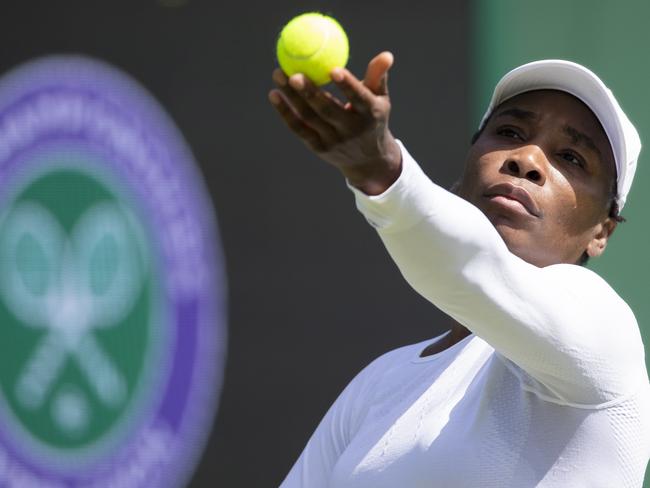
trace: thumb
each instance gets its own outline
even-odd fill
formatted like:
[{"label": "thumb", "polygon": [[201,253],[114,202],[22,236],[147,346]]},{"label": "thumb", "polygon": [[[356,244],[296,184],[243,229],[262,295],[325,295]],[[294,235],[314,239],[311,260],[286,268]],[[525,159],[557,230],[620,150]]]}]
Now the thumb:
[{"label": "thumb", "polygon": [[388,95],[388,85],[387,87],[388,72],[394,62],[394,58],[392,53],[388,51],[384,51],[376,56],[369,62],[363,82],[375,95]]}]

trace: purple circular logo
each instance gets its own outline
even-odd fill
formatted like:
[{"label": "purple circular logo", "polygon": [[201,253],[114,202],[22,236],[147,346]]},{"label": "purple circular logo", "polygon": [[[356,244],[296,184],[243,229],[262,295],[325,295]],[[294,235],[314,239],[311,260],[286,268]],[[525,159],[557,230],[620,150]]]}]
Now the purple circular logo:
[{"label": "purple circular logo", "polygon": [[188,480],[204,446],[217,405],[225,353],[225,289],[218,235],[211,203],[191,153],[168,116],[143,88],[113,67],[89,58],[57,56],[35,60],[14,70],[0,79],[0,340],[4,347],[0,359],[0,480],[8,486],[48,488],[79,487],[95,488],[178,487]]}]

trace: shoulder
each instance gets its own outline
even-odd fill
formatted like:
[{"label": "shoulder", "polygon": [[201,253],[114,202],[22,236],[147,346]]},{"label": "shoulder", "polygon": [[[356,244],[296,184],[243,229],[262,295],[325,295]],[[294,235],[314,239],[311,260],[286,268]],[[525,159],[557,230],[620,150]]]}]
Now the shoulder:
[{"label": "shoulder", "polygon": [[385,353],[373,360],[366,366],[348,383],[331,408],[332,416],[345,419],[345,431],[352,435],[361,425],[369,411],[387,392],[395,390],[404,380],[408,367],[413,365],[412,361],[426,345],[429,340],[421,343],[403,346]]},{"label": "shoulder", "polygon": [[375,373],[384,374],[394,369],[411,363],[412,360],[418,357],[422,350],[428,345],[439,338],[442,334],[434,338],[425,340],[420,342],[399,347],[389,351],[376,358],[365,367],[360,374],[374,375]]},{"label": "shoulder", "polygon": [[396,377],[401,377],[406,368],[414,367],[414,361],[427,346],[442,336],[441,335],[420,342],[399,347],[383,354],[373,360],[358,373],[350,383],[358,391],[363,390],[367,393],[369,389],[373,390],[381,385],[384,385],[391,382],[391,378]]}]

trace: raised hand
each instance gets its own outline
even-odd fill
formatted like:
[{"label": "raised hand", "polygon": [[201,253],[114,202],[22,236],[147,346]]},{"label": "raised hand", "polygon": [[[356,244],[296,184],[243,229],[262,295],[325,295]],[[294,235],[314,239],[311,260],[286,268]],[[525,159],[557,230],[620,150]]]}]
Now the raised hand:
[{"label": "raised hand", "polygon": [[350,183],[367,194],[373,195],[383,193],[398,177],[401,170],[401,152],[388,127],[388,123],[391,106],[387,84],[388,72],[393,62],[393,55],[389,52],[382,52],[370,61],[363,81],[358,80],[348,69],[336,68],[331,72],[332,79],[349,101],[345,104],[329,92],[316,86],[303,74],[295,74],[289,78],[278,68],[273,73],[273,80],[278,88],[269,91],[269,99],[289,128],[319,157],[338,168]]}]

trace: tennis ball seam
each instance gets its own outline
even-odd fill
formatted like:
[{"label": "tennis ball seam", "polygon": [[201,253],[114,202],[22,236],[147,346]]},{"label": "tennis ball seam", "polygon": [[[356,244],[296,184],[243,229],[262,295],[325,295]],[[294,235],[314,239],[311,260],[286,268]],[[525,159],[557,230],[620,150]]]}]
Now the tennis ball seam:
[{"label": "tennis ball seam", "polygon": [[323,40],[317,50],[312,53],[303,56],[291,54],[286,48],[284,41],[280,36],[280,41],[282,45],[282,48],[286,55],[295,60],[299,60],[303,61],[315,58],[326,46],[331,37],[331,30],[330,26],[324,24],[320,24],[319,27],[324,32],[325,36]]}]

